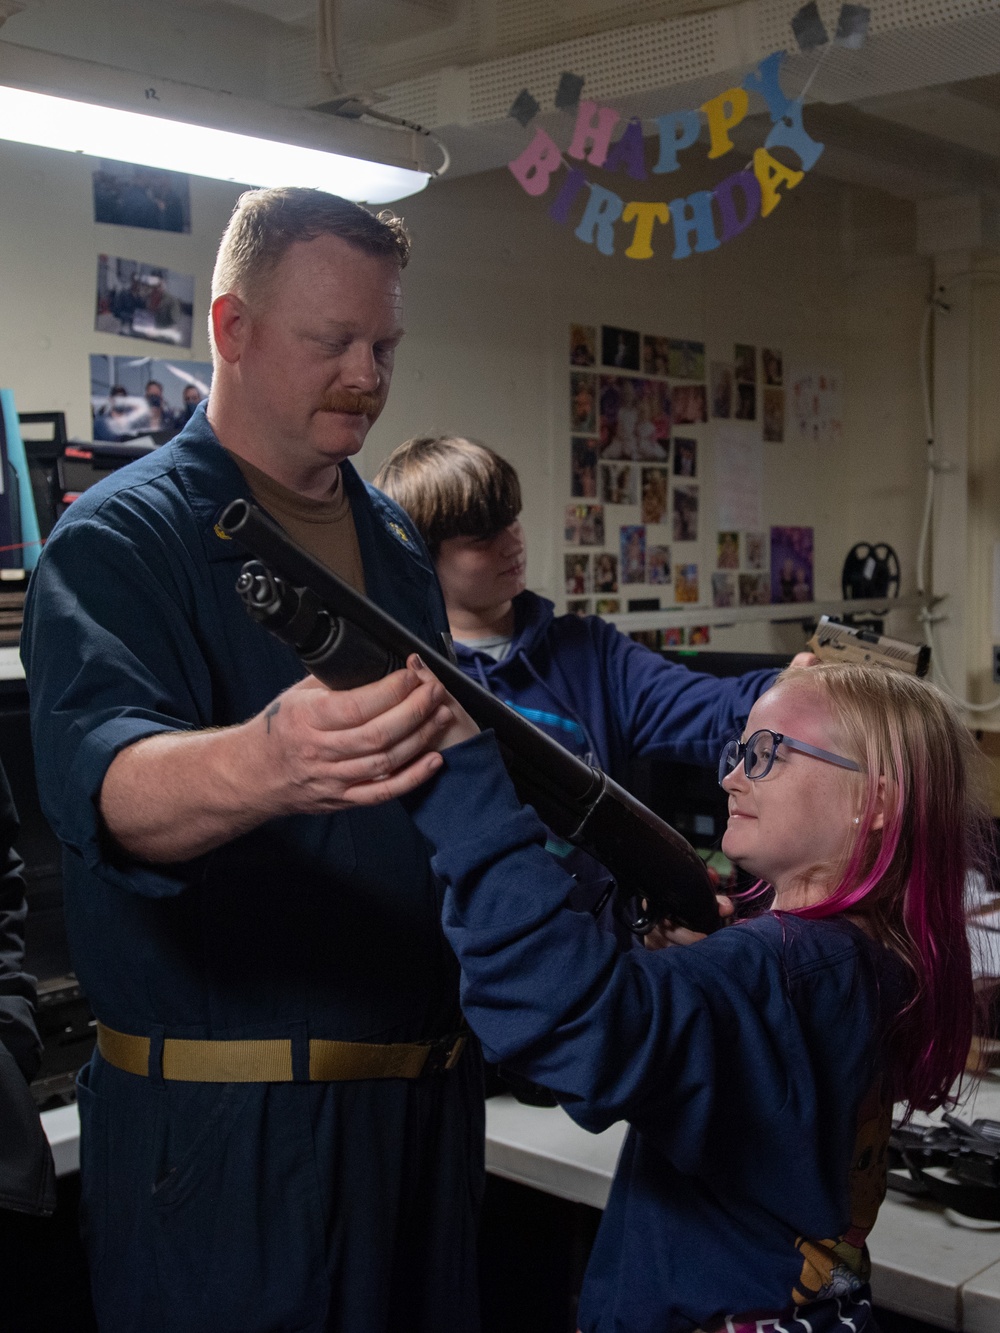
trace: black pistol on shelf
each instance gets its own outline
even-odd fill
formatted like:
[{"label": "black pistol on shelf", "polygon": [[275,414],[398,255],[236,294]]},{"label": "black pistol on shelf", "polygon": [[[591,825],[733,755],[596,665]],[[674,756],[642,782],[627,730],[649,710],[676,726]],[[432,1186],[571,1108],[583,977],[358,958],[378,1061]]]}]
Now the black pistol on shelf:
[{"label": "black pistol on shelf", "polygon": [[466,676],[454,662],[437,652],[310,556],[258,507],[243,499],[231,502],[220,519],[221,529],[255,558],[244,564],[236,588],[252,617],[293,648],[309,671],[334,690],[371,682],[404,665],[409,654],[417,653],[480,727],[493,729],[520,800],[531,804],[552,832],[591,853],[615,877],[616,910],[634,932],[644,934],[662,917],[707,934],[720,925],[714,890],[703,861],[684,838],[605,774],[570,753]]}]

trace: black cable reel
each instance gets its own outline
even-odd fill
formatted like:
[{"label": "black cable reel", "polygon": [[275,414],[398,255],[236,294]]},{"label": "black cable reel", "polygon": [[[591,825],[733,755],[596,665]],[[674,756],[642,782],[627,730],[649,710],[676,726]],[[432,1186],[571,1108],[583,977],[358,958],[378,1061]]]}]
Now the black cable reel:
[{"label": "black cable reel", "polygon": [[[900,567],[898,555],[888,543],[859,542],[852,547],[844,561],[841,583],[843,600],[882,599],[898,598],[900,588]],[[884,624],[882,620],[869,614],[845,614],[844,621],[848,624],[863,624],[881,635]]]}]

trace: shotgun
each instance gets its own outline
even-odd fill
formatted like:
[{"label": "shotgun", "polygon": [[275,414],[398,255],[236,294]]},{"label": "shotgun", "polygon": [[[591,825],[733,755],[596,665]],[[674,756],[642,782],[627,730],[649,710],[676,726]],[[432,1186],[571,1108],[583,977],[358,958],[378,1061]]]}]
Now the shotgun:
[{"label": "shotgun", "polygon": [[256,505],[241,499],[228,504],[219,526],[254,558],[243,565],[236,587],[251,617],[295,650],[306,669],[332,689],[346,689],[373,681],[404,666],[409,654],[418,653],[434,674],[481,728],[493,730],[517,793],[555,834],[582,848],[607,868],[615,880],[616,912],[636,934],[645,934],[663,918],[708,934],[720,925],[715,895],[704,863],[683,837],[600,770],[573,755],[464,674],[452,660],[433,649],[308,554]]}]

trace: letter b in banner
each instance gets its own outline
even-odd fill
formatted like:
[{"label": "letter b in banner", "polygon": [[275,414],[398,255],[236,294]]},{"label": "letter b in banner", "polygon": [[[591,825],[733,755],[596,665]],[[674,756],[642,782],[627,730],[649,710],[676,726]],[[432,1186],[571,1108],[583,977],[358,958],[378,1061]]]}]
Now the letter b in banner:
[{"label": "letter b in banner", "polygon": [[560,148],[546,131],[539,128],[530,144],[517,158],[507,164],[509,169],[522,187],[530,196],[542,196],[548,188],[552,174],[562,165],[562,154]]},{"label": "letter b in banner", "polygon": [[609,256],[614,255],[614,224],[621,217],[624,206],[623,200],[613,192],[593,183],[589,183],[590,196],[582,218],[575,232],[577,238],[586,243],[593,243],[601,254]]}]

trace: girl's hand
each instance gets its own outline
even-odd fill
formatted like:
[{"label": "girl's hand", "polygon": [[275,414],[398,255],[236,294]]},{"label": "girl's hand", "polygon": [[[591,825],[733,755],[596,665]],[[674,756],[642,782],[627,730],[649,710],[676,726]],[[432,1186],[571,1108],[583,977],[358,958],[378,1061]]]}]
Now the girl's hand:
[{"label": "girl's hand", "polygon": [[435,738],[434,749],[440,751],[479,734],[480,728],[462,707],[444,688],[418,655],[414,654],[407,661],[407,667],[416,673],[422,684],[435,687],[436,692],[443,692],[443,699],[438,701],[438,705],[448,708],[452,715],[452,722]]},{"label": "girl's hand", "polygon": [[[705,934],[677,926],[665,918],[645,936],[643,942],[646,949],[654,951],[673,946],[685,946],[706,938]],[[734,905],[728,896],[719,894],[717,898],[718,909],[721,917],[726,918],[734,913]]]}]

